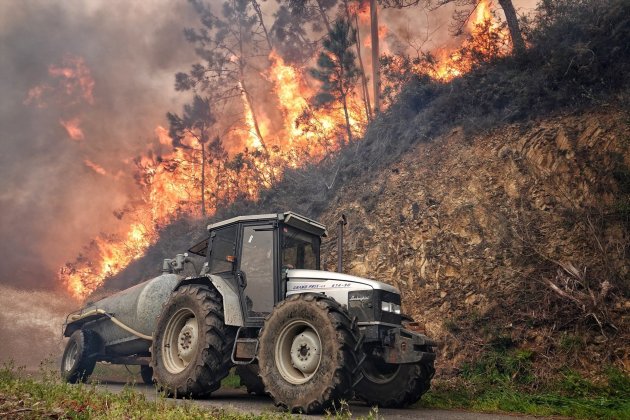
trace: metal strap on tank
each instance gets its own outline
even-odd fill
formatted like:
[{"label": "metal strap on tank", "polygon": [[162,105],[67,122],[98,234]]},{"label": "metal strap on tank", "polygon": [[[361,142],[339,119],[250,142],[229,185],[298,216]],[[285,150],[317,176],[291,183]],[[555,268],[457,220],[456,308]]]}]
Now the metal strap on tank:
[{"label": "metal strap on tank", "polygon": [[109,313],[101,309],[94,309],[82,314],[70,317],[73,322],[77,321],[83,318],[97,314],[101,314],[108,317],[112,322],[124,330],[136,336],[145,340],[152,341],[153,339],[152,337],[141,333],[128,326]]}]

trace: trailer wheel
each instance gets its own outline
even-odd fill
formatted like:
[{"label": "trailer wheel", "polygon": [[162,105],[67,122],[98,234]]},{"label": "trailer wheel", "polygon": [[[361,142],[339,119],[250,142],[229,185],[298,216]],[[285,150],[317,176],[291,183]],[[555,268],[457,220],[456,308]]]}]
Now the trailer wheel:
[{"label": "trailer wheel", "polygon": [[239,377],[241,386],[245,386],[248,394],[253,394],[258,396],[262,396],[267,395],[265,389],[264,384],[259,374],[259,369],[258,365],[250,364],[246,365],[240,365],[236,367],[236,373]]},{"label": "trailer wheel", "polygon": [[352,394],[353,379],[358,371],[356,353],[358,349],[358,329],[351,321],[345,310],[335,301],[323,295],[309,293],[293,295],[278,304],[267,318],[259,336],[260,344],[258,357],[261,377],[267,391],[274,400],[275,404],[292,412],[313,413],[338,406],[342,399],[348,399]]},{"label": "trailer wheel", "polygon": [[230,357],[236,331],[234,327],[226,326],[224,321],[222,296],[213,288],[199,285],[186,285],[174,292],[164,306],[158,319],[151,348],[153,377],[161,389],[169,395],[177,397],[198,397],[207,395],[219,388],[222,379],[227,376],[232,363]]},{"label": "trailer wheel", "polygon": [[422,395],[429,390],[431,380],[435,372],[432,361],[412,364],[389,364],[375,358],[368,358],[362,365],[363,378],[355,385],[355,392],[358,398],[364,401],[371,406],[375,405],[385,408],[402,408],[414,403],[420,399]]},{"label": "trailer wheel", "polygon": [[144,383],[148,385],[152,385],[155,383],[153,379],[153,370],[151,366],[147,365],[141,365],[140,367],[140,371],[141,377]]},{"label": "trailer wheel", "polygon": [[62,377],[66,382],[71,383],[86,382],[94,369],[96,361],[96,357],[99,347],[99,338],[98,334],[90,330],[76,330],[70,337],[63,354],[61,364],[61,373]]}]

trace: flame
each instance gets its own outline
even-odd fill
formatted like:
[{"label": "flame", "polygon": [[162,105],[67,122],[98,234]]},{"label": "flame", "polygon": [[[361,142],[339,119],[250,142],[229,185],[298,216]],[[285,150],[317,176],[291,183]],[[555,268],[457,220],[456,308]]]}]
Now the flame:
[{"label": "flame", "polygon": [[507,47],[509,36],[506,28],[496,19],[492,12],[492,0],[483,0],[477,4],[474,13],[474,18],[469,20],[467,27],[469,37],[458,50],[450,50],[441,49],[433,53],[439,64],[436,68],[430,70],[429,74],[435,79],[445,82],[469,72],[475,63],[471,55],[475,55],[477,59],[487,57],[487,58],[507,55],[510,51]]},{"label": "flame", "polygon": [[63,58],[60,65],[50,65],[48,69],[49,81],[33,87],[28,92],[23,102],[26,105],[34,105],[39,108],[45,108],[51,99],[60,101],[62,97],[65,98],[62,102],[68,106],[67,99],[69,98],[71,104],[83,101],[93,106],[94,102],[93,90],[95,83],[91,75],[91,71],[82,57],[67,54]]},{"label": "flame", "polygon": [[84,100],[90,104],[94,103],[93,91],[95,82],[91,76],[91,73],[83,58],[71,55],[67,55],[63,58],[61,66],[51,65],[48,70],[50,75],[59,79],[69,97],[78,92]]},{"label": "flame", "polygon": [[[281,178],[283,168],[296,167],[303,163],[319,161],[341,145],[345,131],[341,128],[345,122],[343,111],[339,106],[328,109],[312,109],[307,100],[315,91],[306,84],[303,71],[286,63],[277,53],[272,51],[269,57],[270,65],[265,75],[271,86],[271,99],[267,100],[264,112],[256,113],[260,131],[264,138],[264,144],[255,132],[254,113],[241,85],[241,101],[245,130],[237,131],[230,143],[244,145],[243,150],[217,145],[210,149],[206,143],[208,165],[203,168],[206,184],[203,193],[208,206],[206,215],[212,215],[217,206],[232,202],[238,198],[256,199],[261,189],[270,186]],[[141,196],[130,208],[118,213],[119,218],[129,219],[128,226],[116,235],[101,235],[89,244],[82,257],[64,266],[59,273],[60,281],[74,297],[82,299],[99,287],[108,277],[118,273],[133,261],[143,256],[147,248],[156,242],[159,236],[159,230],[179,215],[201,216],[201,154],[202,146],[196,138],[189,136],[183,139],[184,147],[174,149],[166,128],[156,127],[155,134],[157,149],[134,160],[137,181],[141,190]],[[350,100],[351,129],[357,136],[362,133],[365,116],[356,100]],[[86,159],[84,164],[97,172],[106,170]],[[280,128],[273,129],[272,120],[277,121],[280,115]]]},{"label": "flame", "polygon": [[95,172],[96,173],[104,176],[107,175],[107,171],[101,166],[97,164],[89,159],[85,158],[84,161],[85,166],[89,168]]},{"label": "flame", "polygon": [[84,139],[84,134],[80,126],[80,118],[73,118],[68,120],[60,120],[59,122],[65,129],[68,135],[72,140],[76,141],[80,141]]}]

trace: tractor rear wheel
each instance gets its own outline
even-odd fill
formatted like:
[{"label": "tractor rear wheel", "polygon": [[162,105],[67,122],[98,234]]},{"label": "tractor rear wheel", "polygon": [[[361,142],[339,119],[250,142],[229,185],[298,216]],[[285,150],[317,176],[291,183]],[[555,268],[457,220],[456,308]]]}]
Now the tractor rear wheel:
[{"label": "tractor rear wheel", "polygon": [[410,364],[388,364],[379,359],[370,357],[363,362],[362,369],[363,377],[354,388],[357,397],[372,406],[376,405],[385,408],[402,408],[414,403],[420,399],[422,395],[430,389],[430,382],[435,372],[433,365],[433,361]]},{"label": "tractor rear wheel", "polygon": [[346,312],[337,302],[323,295],[309,293],[293,295],[279,303],[268,317],[259,335],[260,345],[258,354],[260,374],[266,390],[274,400],[275,404],[293,412],[300,412],[306,414],[320,412],[340,405],[341,400],[351,398],[354,379],[358,371],[357,352],[360,351],[358,343],[359,333]]},{"label": "tractor rear wheel", "polygon": [[71,383],[86,382],[93,371],[96,363],[96,355],[99,349],[100,339],[96,332],[89,330],[76,330],[70,337],[63,354],[61,364],[61,373],[62,377],[66,382]]},{"label": "tractor rear wheel", "polygon": [[226,326],[224,320],[222,296],[213,288],[201,285],[186,285],[174,292],[165,304],[157,322],[151,347],[153,378],[161,388],[169,395],[177,397],[198,397],[207,395],[219,388],[222,379],[227,376],[232,365],[230,356],[234,342],[236,331],[234,327]]},{"label": "tractor rear wheel", "polygon": [[264,384],[259,374],[259,369],[258,365],[250,364],[248,365],[240,365],[236,367],[236,373],[239,377],[241,386],[245,386],[248,393],[253,394],[258,396],[262,396],[267,395],[265,389]]}]

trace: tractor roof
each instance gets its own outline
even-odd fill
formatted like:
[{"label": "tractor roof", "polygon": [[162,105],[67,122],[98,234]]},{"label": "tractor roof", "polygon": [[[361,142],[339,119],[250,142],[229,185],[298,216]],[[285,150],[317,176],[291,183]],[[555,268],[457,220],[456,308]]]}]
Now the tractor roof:
[{"label": "tractor roof", "polygon": [[288,225],[307,232],[320,236],[327,236],[326,226],[318,222],[301,215],[288,211],[289,212],[256,215],[240,216],[208,225],[208,231],[233,224],[245,222],[264,221],[281,221]]}]

